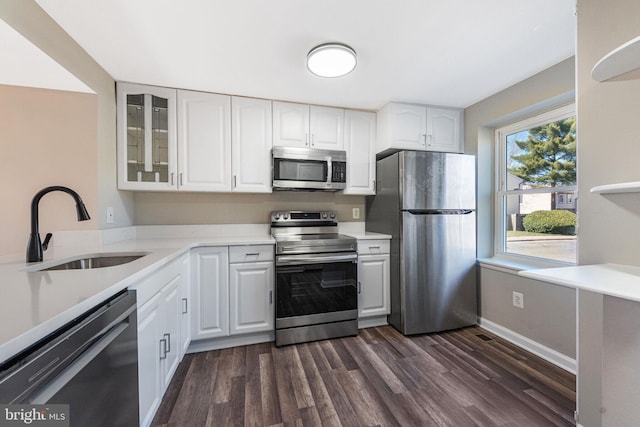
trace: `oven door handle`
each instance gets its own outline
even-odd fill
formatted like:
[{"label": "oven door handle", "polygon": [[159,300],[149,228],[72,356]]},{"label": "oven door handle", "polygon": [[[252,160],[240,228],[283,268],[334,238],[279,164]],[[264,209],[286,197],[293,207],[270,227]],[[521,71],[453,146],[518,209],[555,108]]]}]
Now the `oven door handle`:
[{"label": "oven door handle", "polygon": [[340,255],[332,254],[329,255],[325,254],[311,254],[299,255],[277,256],[276,259],[276,266],[288,266],[310,264],[320,264],[336,262],[350,262],[357,263],[357,253],[351,253],[349,254],[338,254]]}]

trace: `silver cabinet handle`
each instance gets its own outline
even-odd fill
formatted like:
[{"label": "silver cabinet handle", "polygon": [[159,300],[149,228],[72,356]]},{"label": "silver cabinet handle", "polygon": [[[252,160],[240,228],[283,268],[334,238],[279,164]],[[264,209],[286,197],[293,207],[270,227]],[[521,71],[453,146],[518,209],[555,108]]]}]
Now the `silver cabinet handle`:
[{"label": "silver cabinet handle", "polygon": [[237,178],[235,174],[233,177],[233,188],[236,188],[237,186]]},{"label": "silver cabinet handle", "polygon": [[309,144],[309,134],[307,133],[305,133],[305,145],[308,146]]},{"label": "silver cabinet handle", "polygon": [[165,343],[166,345],[165,351],[167,353],[171,352],[171,347],[170,343],[171,337],[169,333],[166,333],[162,336],[166,337]]},{"label": "silver cabinet handle", "polygon": [[179,176],[179,185],[181,186],[185,185],[183,183],[183,173],[180,173]]},{"label": "silver cabinet handle", "polygon": [[369,246],[369,250],[376,249],[380,249],[380,246]]},{"label": "silver cabinet handle", "polygon": [[269,304],[273,304],[273,292],[271,289],[269,292]]},{"label": "silver cabinet handle", "polygon": [[164,339],[160,339],[159,343],[160,345],[160,360],[166,359],[167,355],[166,344],[166,339],[162,338]]},{"label": "silver cabinet handle", "polygon": [[422,134],[423,140],[423,145],[427,145],[426,144],[427,135],[426,134]]},{"label": "silver cabinet handle", "polygon": [[360,294],[362,290],[361,282],[358,281],[357,283],[358,285],[358,294]]},{"label": "silver cabinet handle", "polygon": [[170,183],[173,187],[174,183],[174,177],[175,173],[173,171],[170,175]]},{"label": "silver cabinet handle", "polygon": [[260,253],[245,253],[245,257],[254,256],[259,257]]},{"label": "silver cabinet handle", "polygon": [[433,135],[428,135],[428,144],[426,145],[430,146],[432,145],[433,139]]},{"label": "silver cabinet handle", "polygon": [[314,135],[315,134],[311,133],[310,142],[311,140],[311,145],[313,146],[315,145],[314,140]]},{"label": "silver cabinet handle", "polygon": [[182,298],[183,304],[183,309],[182,314],[187,314],[188,312],[188,302],[187,298]]}]

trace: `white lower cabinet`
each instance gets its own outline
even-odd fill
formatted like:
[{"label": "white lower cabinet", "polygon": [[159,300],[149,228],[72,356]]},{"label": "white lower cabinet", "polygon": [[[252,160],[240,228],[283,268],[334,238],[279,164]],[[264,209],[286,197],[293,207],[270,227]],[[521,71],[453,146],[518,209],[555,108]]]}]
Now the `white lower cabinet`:
[{"label": "white lower cabinet", "polygon": [[183,342],[181,335],[183,319],[182,311],[183,301],[183,287],[185,283],[184,270],[184,256],[162,268],[134,286],[138,296],[138,360],[140,425],[145,426],[150,424],[183,354],[182,350]]},{"label": "white lower cabinet", "polygon": [[274,285],[274,262],[250,262],[246,263],[230,264],[230,334],[238,334],[269,331],[274,329],[274,303],[273,299]]},{"label": "white lower cabinet", "polygon": [[192,341],[227,337],[235,335],[272,331],[274,323],[273,295],[274,287],[274,245],[244,245],[225,247],[203,247],[192,250],[192,294],[197,302],[192,319]]},{"label": "white lower cabinet", "polygon": [[192,317],[192,340],[197,340],[227,336],[229,332],[228,294],[229,290],[228,281],[229,258],[228,247],[204,247],[193,249],[191,256],[191,272],[192,294],[195,302]]},{"label": "white lower cabinet", "polygon": [[191,288],[190,257],[186,255],[181,260],[181,269],[183,277],[183,280],[181,284],[181,299],[180,303],[181,315],[181,331],[180,335],[181,339],[180,348],[180,360],[183,357],[191,341],[191,309],[192,311]]},{"label": "white lower cabinet", "polygon": [[382,323],[386,323],[386,317],[390,312],[390,265],[389,244],[389,240],[358,240],[358,314],[360,326],[374,326],[362,321],[362,319],[379,318]]}]

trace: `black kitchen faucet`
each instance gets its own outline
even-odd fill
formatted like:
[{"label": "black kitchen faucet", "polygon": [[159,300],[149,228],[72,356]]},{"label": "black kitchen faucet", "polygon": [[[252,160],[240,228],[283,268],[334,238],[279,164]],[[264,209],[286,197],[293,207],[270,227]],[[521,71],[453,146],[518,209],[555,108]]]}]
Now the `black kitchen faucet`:
[{"label": "black kitchen faucet", "polygon": [[69,188],[61,186],[51,186],[43,189],[34,195],[31,204],[31,229],[27,249],[26,262],[39,262],[43,260],[43,247],[45,250],[51,237],[51,233],[47,234],[44,244],[41,241],[39,233],[39,222],[38,207],[40,199],[49,192],[56,191],[61,191],[71,195],[74,199],[76,203],[77,217],[78,221],[83,221],[91,219],[88,212],[80,196],[73,190]]}]

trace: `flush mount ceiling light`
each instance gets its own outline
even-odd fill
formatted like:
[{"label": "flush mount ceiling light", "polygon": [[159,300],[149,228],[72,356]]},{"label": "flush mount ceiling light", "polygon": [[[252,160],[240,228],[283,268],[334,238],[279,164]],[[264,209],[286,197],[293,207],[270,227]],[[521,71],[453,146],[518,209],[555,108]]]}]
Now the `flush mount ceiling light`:
[{"label": "flush mount ceiling light", "polygon": [[307,59],[307,68],[314,74],[321,77],[326,77],[330,78],[343,76],[351,72],[355,67],[357,62],[356,57],[356,52],[350,47],[344,44],[338,43],[326,43],[315,47],[308,52]]}]

